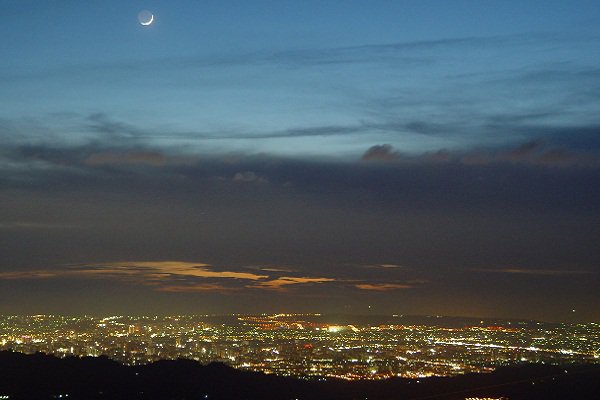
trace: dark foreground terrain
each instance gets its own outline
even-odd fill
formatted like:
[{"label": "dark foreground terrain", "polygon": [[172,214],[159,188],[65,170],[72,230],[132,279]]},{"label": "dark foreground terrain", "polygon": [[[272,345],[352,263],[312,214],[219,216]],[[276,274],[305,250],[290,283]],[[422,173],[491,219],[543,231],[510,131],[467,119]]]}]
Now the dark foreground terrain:
[{"label": "dark foreground terrain", "polygon": [[8,352],[0,352],[0,399],[159,399],[369,399],[463,399],[467,397],[503,397],[511,399],[594,399],[600,394],[600,365],[588,365],[561,367],[544,365],[527,365],[500,369],[490,374],[477,374],[448,378],[430,378],[417,380],[401,379],[392,379],[384,381],[361,381],[349,382],[337,380],[309,381],[235,370],[221,364],[202,365],[189,360],[161,361],[150,365],[131,367],[125,366],[105,358],[72,358],[60,359],[42,354],[30,355]]}]

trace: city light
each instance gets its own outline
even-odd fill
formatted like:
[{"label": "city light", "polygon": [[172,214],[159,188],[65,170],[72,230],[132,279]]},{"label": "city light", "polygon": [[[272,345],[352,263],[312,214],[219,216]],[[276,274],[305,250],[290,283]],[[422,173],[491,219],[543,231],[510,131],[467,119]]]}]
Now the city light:
[{"label": "city light", "polygon": [[312,314],[280,314],[274,315],[187,316],[147,317],[119,316],[106,318],[53,316],[0,316],[0,350],[11,350],[29,354],[41,352],[61,357],[91,357],[106,356],[129,365],[140,365],[163,359],[188,358],[202,363],[221,362],[236,368],[304,378],[381,379],[392,377],[420,378],[431,376],[451,376],[474,372],[491,372],[497,367],[522,363],[566,364],[571,363],[597,363],[600,344],[600,324],[593,323],[579,324],[516,323],[507,321],[501,326],[474,326],[450,327],[437,324],[402,324],[402,319],[395,316],[393,325],[384,321],[368,324],[329,324],[323,316]]}]

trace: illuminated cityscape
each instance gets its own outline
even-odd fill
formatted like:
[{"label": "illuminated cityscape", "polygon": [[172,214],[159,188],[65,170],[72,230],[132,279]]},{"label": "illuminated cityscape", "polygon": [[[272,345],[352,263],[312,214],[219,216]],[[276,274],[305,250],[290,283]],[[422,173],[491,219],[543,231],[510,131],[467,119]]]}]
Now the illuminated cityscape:
[{"label": "illuminated cityscape", "polygon": [[531,400],[600,398],[600,1],[436,0],[410,1],[321,0],[143,1],[102,0],[68,1],[0,0],[0,271],[0,400]]},{"label": "illuminated cityscape", "polygon": [[318,314],[278,314],[274,315],[235,315],[221,316],[201,315],[137,317],[129,316],[91,317],[72,317],[52,315],[18,316],[0,316],[0,350],[11,350],[28,354],[40,352],[63,357],[105,356],[129,365],[140,365],[163,359],[192,359],[204,364],[221,362],[236,368],[286,376],[320,379],[331,377],[347,379],[382,379],[395,376],[411,378],[434,376],[451,376],[473,372],[489,372],[500,366],[528,363],[566,364],[575,363],[598,363],[600,359],[600,323],[549,323],[526,321],[478,320],[437,317],[408,317],[397,315],[386,317],[331,317]]}]

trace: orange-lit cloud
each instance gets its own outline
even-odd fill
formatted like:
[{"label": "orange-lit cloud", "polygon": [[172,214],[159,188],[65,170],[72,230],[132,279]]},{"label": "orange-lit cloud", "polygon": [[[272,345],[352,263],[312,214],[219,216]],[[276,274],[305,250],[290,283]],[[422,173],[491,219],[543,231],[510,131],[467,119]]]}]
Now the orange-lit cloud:
[{"label": "orange-lit cloud", "polygon": [[275,290],[284,290],[284,286],[303,284],[321,283],[328,282],[332,282],[336,280],[332,278],[327,278],[321,277],[317,278],[305,277],[289,277],[286,276],[267,281],[263,281],[259,282],[249,287],[260,288]]},{"label": "orange-lit cloud", "polygon": [[59,276],[59,274],[50,271],[38,270],[32,271],[22,271],[0,272],[0,280],[8,280],[29,279],[38,279],[51,278]]},{"label": "orange-lit cloud", "polygon": [[[110,279],[151,286],[155,286],[156,290],[171,291],[186,291],[213,290],[222,289],[219,284],[198,282],[198,280],[209,279],[257,281],[269,278],[269,276],[245,272],[229,271],[214,271],[209,264],[177,261],[138,261],[136,262],[116,262],[65,267],[49,270],[15,271],[0,273],[0,279],[8,280],[25,279],[72,278],[87,278]],[[183,290],[184,286],[190,290]],[[184,282],[190,285],[180,284]]]},{"label": "orange-lit cloud", "polygon": [[[408,289],[425,282],[413,281],[398,283],[383,283],[342,279],[330,277],[296,276],[277,276],[283,272],[289,274],[288,268],[268,267],[260,267],[256,272],[221,270],[216,270],[210,264],[181,261],[125,261],[107,263],[57,267],[52,269],[4,272],[0,273],[0,280],[49,279],[67,278],[72,279],[100,279],[150,287],[155,291],[178,293],[209,292],[227,292],[243,290],[262,290],[285,291],[292,286],[310,285],[327,283],[346,287],[350,286],[363,290],[381,292],[400,289]],[[384,264],[372,267],[388,269],[404,268],[398,265]]]},{"label": "orange-lit cloud", "polygon": [[256,270],[268,272],[283,272],[287,273],[296,272],[296,270],[290,267],[286,266],[263,265],[262,265],[248,265],[244,267],[247,269]]},{"label": "orange-lit cloud", "polygon": [[92,270],[100,274],[108,272],[117,273],[121,272],[126,274],[135,273],[148,274],[155,277],[185,277],[208,278],[224,278],[250,280],[257,280],[269,278],[268,276],[245,272],[225,271],[217,271],[211,270],[209,264],[178,261],[140,261],[136,262],[118,262],[94,265],[97,269]]},{"label": "orange-lit cloud", "polygon": [[182,293],[199,292],[225,292],[237,290],[236,288],[227,287],[219,284],[214,284],[208,283],[204,284],[200,284],[186,285],[171,285],[161,286],[156,289],[157,291],[166,292]]},{"label": "orange-lit cloud", "polygon": [[383,283],[361,283],[359,284],[355,284],[354,286],[359,289],[363,290],[380,291],[386,291],[402,289],[406,289],[413,288],[413,286],[408,284]]},{"label": "orange-lit cloud", "polygon": [[273,267],[263,267],[258,269],[262,270],[260,271],[275,272],[292,272],[295,270],[285,268]]},{"label": "orange-lit cloud", "polygon": [[[65,267],[48,270],[18,271],[0,273],[0,279],[36,279],[67,278],[108,279],[153,287],[155,291],[181,293],[188,292],[231,291],[243,288],[252,289],[260,289],[283,290],[285,286],[331,282],[336,280],[332,278],[320,277],[294,277],[290,276],[274,277],[264,274],[234,271],[216,271],[209,264],[180,261],[126,261]],[[289,272],[288,270],[275,267],[268,267],[263,269],[270,272]],[[235,281],[249,281],[253,284],[234,284]]]}]

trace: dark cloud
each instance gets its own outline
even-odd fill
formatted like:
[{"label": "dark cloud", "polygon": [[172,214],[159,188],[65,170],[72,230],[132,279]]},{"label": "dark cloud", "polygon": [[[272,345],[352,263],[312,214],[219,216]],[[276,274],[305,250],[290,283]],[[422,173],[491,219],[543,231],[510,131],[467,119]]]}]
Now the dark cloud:
[{"label": "dark cloud", "polygon": [[375,145],[366,150],[362,157],[362,161],[374,161],[395,162],[402,161],[406,163],[419,164],[432,162],[443,163],[460,163],[468,165],[482,165],[506,163],[511,164],[525,164],[535,166],[552,166],[565,167],[572,166],[594,168],[600,166],[599,160],[600,152],[594,150],[590,151],[574,151],[564,148],[554,147],[545,143],[541,140],[533,140],[512,148],[484,148],[467,151],[452,151],[444,149],[419,155],[413,155],[403,154],[396,150],[389,144]]},{"label": "dark cloud", "polygon": [[580,270],[558,269],[542,269],[538,268],[534,269],[520,268],[507,268],[497,269],[490,268],[486,269],[472,269],[476,272],[489,273],[493,273],[525,275],[553,276],[560,276],[571,275],[575,276],[580,275],[595,274],[600,273],[600,271]]},{"label": "dark cloud", "polygon": [[376,145],[366,151],[361,159],[378,163],[319,160],[300,160],[261,155],[252,156],[236,155],[193,156],[161,151],[151,147],[100,147],[96,144],[75,147],[21,146],[5,149],[4,158],[9,161],[0,171],[0,181],[5,189],[29,190],[49,194],[67,191],[114,192],[131,189],[146,193],[153,192],[157,196],[168,196],[172,193],[193,194],[204,192],[208,199],[218,196],[233,203],[241,190],[252,204],[259,196],[247,183],[270,183],[262,186],[261,195],[279,198],[295,195],[320,197],[319,204],[325,201],[346,204],[351,200],[360,205],[376,202],[387,207],[396,204],[413,204],[444,208],[466,207],[471,205],[500,206],[504,204],[525,208],[538,202],[546,209],[589,207],[598,194],[593,183],[598,175],[597,158],[591,153],[558,148],[541,141],[534,141],[504,149],[483,149],[464,152],[445,150],[417,155],[402,154],[390,145]]},{"label": "dark cloud", "polygon": [[598,168],[599,164],[598,152],[594,150],[590,151],[574,151],[564,148],[560,148],[549,145],[540,140],[534,140],[513,148],[498,150],[487,150],[481,149],[468,152],[460,156],[460,160],[467,164],[511,163],[561,167],[572,166]]},{"label": "dark cloud", "polygon": [[597,165],[598,160],[592,156],[582,157],[579,154],[562,149],[549,149],[540,154],[536,161],[543,165],[560,165],[564,166],[569,165]]},{"label": "dark cloud", "polygon": [[538,140],[534,140],[523,144],[513,149],[508,150],[503,152],[499,155],[499,159],[504,160],[511,162],[517,162],[530,161],[535,155],[543,146],[542,142]]},{"label": "dark cloud", "polygon": [[[27,303],[27,298],[41,298],[52,292],[51,300],[38,303],[75,310],[79,306],[61,298],[59,290],[82,287],[98,294],[119,292],[106,306],[142,310],[153,298],[167,299],[183,309],[203,296],[227,296],[221,303],[233,307],[283,305],[291,309],[329,307],[333,311],[357,310],[368,301],[387,311],[441,312],[444,307],[457,313],[486,313],[468,304],[485,305],[508,316],[528,303],[542,315],[544,307],[535,300],[551,289],[583,310],[591,298],[600,256],[596,244],[600,239],[600,170],[594,162],[594,151],[548,137],[478,150],[444,150],[415,154],[402,153],[390,145],[372,146],[366,158],[384,162],[362,162],[359,155],[352,159],[285,158],[269,155],[219,154],[209,155],[127,141],[93,141],[71,145],[10,143],[2,149],[0,175],[0,241],[5,245],[0,255],[0,304]],[[137,262],[115,265],[111,260],[205,260],[184,270]],[[507,290],[513,292],[514,302],[502,302]],[[558,279],[569,279],[569,288],[558,287]],[[253,302],[239,300],[249,295]],[[477,163],[467,160],[479,156]]]},{"label": "dark cloud", "polygon": [[160,166],[165,165],[167,161],[167,157],[159,152],[155,151],[136,151],[132,152],[122,153],[107,152],[95,153],[86,158],[84,162],[89,165],[96,166],[106,165],[141,164]]},{"label": "dark cloud", "polygon": [[413,121],[405,124],[404,129],[413,132],[423,134],[440,134],[446,132],[448,132],[450,127],[448,125],[444,125],[432,123],[421,121]]},{"label": "dark cloud", "polygon": [[392,145],[388,144],[384,144],[382,145],[375,145],[366,150],[362,156],[362,160],[367,161],[395,161],[400,159],[401,157],[400,153],[394,150]]},{"label": "dark cloud", "polygon": [[233,177],[233,181],[240,182],[249,182],[264,183],[268,183],[268,179],[264,177],[257,175],[255,172],[251,171],[246,171],[242,172],[239,172],[235,173]]},{"label": "dark cloud", "polygon": [[105,113],[95,113],[88,116],[87,120],[90,122],[87,127],[91,132],[111,137],[136,137],[145,134],[137,128],[129,124],[113,121]]}]

